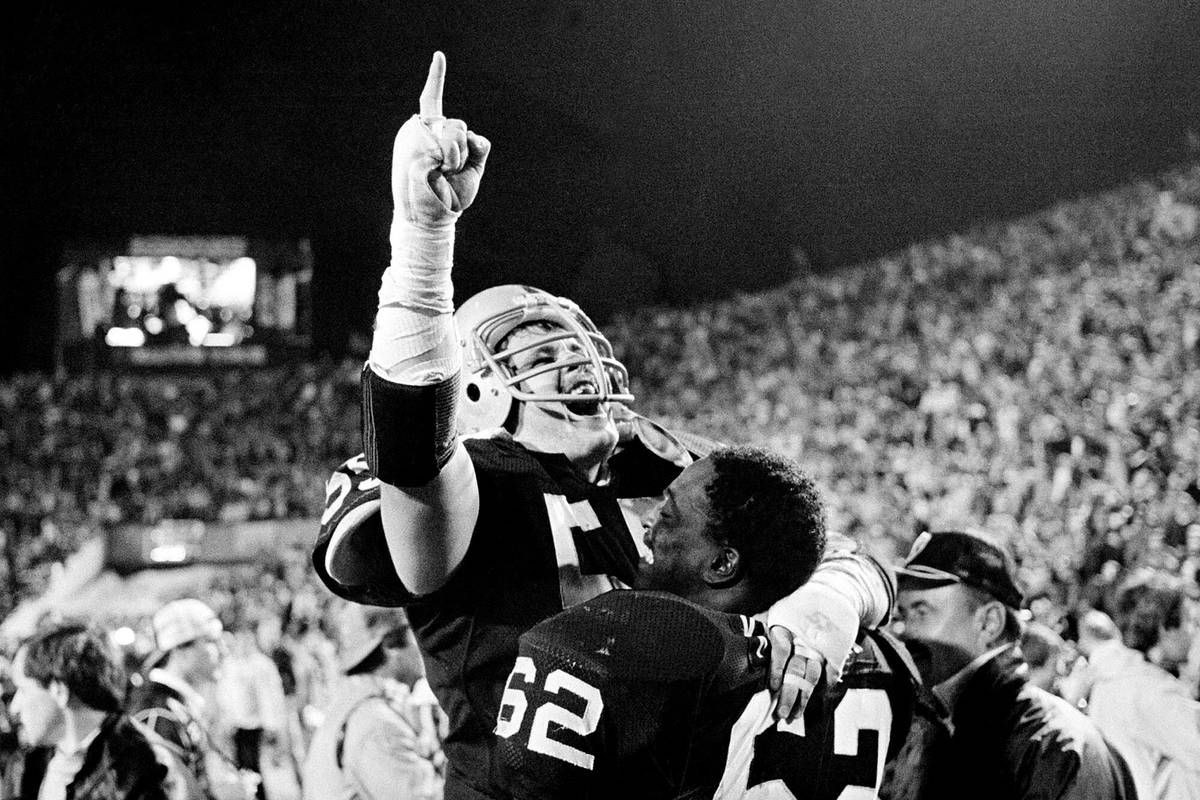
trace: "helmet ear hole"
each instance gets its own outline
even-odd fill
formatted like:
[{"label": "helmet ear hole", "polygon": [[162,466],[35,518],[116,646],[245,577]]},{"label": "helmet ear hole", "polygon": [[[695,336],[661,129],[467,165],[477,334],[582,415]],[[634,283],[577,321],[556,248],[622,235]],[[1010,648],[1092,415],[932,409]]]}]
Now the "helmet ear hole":
[{"label": "helmet ear hole", "polygon": [[460,433],[469,435],[484,430],[498,428],[502,426],[509,414],[510,407],[515,405],[512,397],[497,377],[489,373],[483,375],[465,376],[460,391],[460,401],[458,411],[458,424]]}]

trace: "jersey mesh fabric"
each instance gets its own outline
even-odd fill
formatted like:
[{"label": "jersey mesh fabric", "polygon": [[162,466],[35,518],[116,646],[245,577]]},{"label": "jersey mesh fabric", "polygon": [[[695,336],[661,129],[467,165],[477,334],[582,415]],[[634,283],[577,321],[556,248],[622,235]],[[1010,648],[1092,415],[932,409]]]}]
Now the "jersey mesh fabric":
[{"label": "jersey mesh fabric", "polygon": [[[687,794],[691,786],[716,785],[733,718],[765,681],[767,652],[764,628],[742,616],[718,614],[668,594],[619,590],[595,598],[539,624],[521,637],[521,659],[507,686],[521,695],[525,706],[504,704],[500,713],[501,748],[509,789],[515,797],[672,797]],[[595,725],[572,723],[589,719],[590,713]]]},{"label": "jersey mesh fabric", "polygon": [[858,649],[848,661],[840,682],[831,688],[822,679],[798,724],[772,720],[768,698],[756,697],[736,726],[718,800],[758,796],[792,797],[798,800],[836,800],[844,796],[873,796],[881,786],[887,760],[893,757],[904,740],[910,722],[916,677],[901,657],[898,642],[880,631],[861,634]]}]

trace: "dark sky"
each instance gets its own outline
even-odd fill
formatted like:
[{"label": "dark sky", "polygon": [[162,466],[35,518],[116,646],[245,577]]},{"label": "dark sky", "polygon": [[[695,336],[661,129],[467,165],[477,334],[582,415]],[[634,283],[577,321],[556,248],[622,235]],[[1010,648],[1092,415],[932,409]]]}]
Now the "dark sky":
[{"label": "dark sky", "polygon": [[494,148],[479,199],[459,226],[458,297],[493,283],[520,280],[572,295],[602,316],[615,306],[686,299],[778,284],[794,273],[797,247],[817,270],[837,267],[976,220],[1015,214],[1155,171],[1190,157],[1188,130],[1200,132],[1200,4],[1194,0],[965,0],[891,4],[863,0],[741,3],[656,0],[460,3],[268,3],[94,4],[87,11],[51,2],[11,13],[4,38],[6,236],[0,290],[5,370],[46,366],[52,343],[53,274],[63,243],[88,237],[208,233],[311,237],[317,259],[315,329],[318,348],[338,349],[348,328],[367,326],[386,251],[390,142],[398,125],[413,111],[432,49],[447,52],[446,110],[493,140]]}]

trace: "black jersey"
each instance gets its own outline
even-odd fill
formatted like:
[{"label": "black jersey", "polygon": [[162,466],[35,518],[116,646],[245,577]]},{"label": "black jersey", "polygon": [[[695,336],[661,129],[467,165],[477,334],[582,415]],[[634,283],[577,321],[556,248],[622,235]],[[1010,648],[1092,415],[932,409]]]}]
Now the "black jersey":
[{"label": "black jersey", "polygon": [[885,761],[902,743],[910,717],[915,675],[896,655],[894,642],[874,633],[864,634],[837,687],[819,686],[801,719],[788,723],[772,719],[772,701],[765,687],[769,650],[762,623],[742,616],[721,614],[661,593],[633,591],[606,594],[539,624],[521,637],[520,656],[509,678],[496,729],[512,795],[527,800],[606,798],[747,798],[817,800],[874,797],[882,780]]},{"label": "black jersey", "polygon": [[902,644],[883,631],[863,631],[838,683],[831,687],[821,680],[801,718],[791,722],[772,719],[772,701],[764,692],[753,698],[735,725],[722,779],[714,796],[719,800],[750,798],[761,800],[863,800],[876,797],[885,778],[885,768],[904,743],[913,715],[920,679]]},{"label": "black jersey", "polygon": [[[378,516],[378,481],[369,475],[363,458],[343,465],[338,487],[331,486],[330,498],[313,561],[325,584],[337,594],[359,602],[405,606],[424,659],[428,680],[451,723],[445,746],[448,763],[447,797],[504,796],[492,734],[506,679],[517,656],[518,637],[532,626],[574,604],[634,582],[639,562],[640,523],[622,501],[661,493],[682,468],[647,454],[615,461],[611,480],[596,485],[586,480],[563,455],[533,452],[507,437],[463,440],[475,468],[479,497],[479,516],[465,557],[442,588],[418,598],[405,592],[393,570]],[[356,526],[374,525],[379,530],[372,536],[357,535],[358,559],[370,568],[364,584],[350,587],[333,580],[325,569],[325,548],[342,518],[351,518]]]},{"label": "black jersey", "polygon": [[710,796],[720,778],[733,726],[752,696],[765,689],[769,660],[769,645],[763,624],[750,618],[711,611],[670,594],[622,590],[602,595],[537,625],[520,638],[520,655],[508,681],[496,728],[511,793],[516,798],[662,798]]}]

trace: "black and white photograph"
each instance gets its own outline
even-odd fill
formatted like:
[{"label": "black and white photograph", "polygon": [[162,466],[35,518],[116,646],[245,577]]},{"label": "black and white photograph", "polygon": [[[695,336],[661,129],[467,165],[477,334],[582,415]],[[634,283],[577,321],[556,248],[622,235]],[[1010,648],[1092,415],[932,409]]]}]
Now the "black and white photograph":
[{"label": "black and white photograph", "polygon": [[675,2],[671,1],[214,3],[34,4],[9,12],[2,45],[4,244],[0,249],[0,800],[1200,800],[1200,1]]}]

